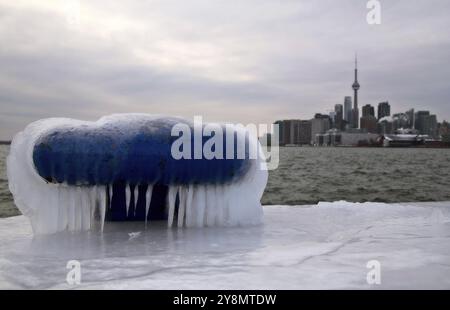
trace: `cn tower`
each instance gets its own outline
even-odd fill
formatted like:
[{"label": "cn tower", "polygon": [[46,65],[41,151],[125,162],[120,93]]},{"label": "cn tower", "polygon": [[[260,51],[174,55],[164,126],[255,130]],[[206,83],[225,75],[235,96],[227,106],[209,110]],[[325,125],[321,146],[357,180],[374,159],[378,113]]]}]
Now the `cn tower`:
[{"label": "cn tower", "polygon": [[358,99],[358,91],[360,87],[360,84],[358,83],[357,76],[358,72],[357,65],[357,55],[355,55],[355,71],[354,69],[355,75],[355,80],[353,84],[352,83],[352,88],[354,91],[354,106],[352,116],[352,127],[354,128],[358,128],[359,126],[359,118]]}]

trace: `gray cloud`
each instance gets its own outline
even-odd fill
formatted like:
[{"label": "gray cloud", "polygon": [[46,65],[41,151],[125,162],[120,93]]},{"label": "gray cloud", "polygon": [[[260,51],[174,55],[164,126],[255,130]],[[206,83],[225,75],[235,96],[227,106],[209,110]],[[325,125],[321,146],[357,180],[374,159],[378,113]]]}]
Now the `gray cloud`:
[{"label": "gray cloud", "polygon": [[448,82],[450,77],[450,69],[446,64],[450,54],[450,40],[445,30],[450,28],[450,4],[447,0],[382,1],[382,25],[370,27],[366,22],[366,0],[281,1],[134,1],[130,2],[80,1],[79,11],[66,9],[76,0],[32,2],[0,1],[0,139],[8,139],[28,123],[39,118],[55,116],[95,119],[105,114],[123,112],[165,113],[190,117],[199,113],[207,120],[242,122],[271,122],[279,118],[310,118],[316,112],[326,112],[351,92],[354,52],[358,51],[360,63],[361,104],[374,104],[388,99],[396,112],[410,108],[429,109],[438,115],[440,120],[450,118]]}]

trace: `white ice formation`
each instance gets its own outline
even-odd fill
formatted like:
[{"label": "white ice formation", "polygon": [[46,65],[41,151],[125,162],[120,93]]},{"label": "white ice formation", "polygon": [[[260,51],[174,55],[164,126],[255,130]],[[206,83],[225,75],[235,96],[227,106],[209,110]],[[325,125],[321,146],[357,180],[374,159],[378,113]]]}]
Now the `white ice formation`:
[{"label": "white ice formation", "polygon": [[[42,135],[56,127],[75,128],[79,126],[89,126],[93,127],[107,124],[111,124],[111,128],[121,123],[134,122],[143,122],[163,116],[141,114],[118,114],[101,118],[95,122],[89,122],[63,118],[53,118],[40,120],[32,123],[14,137],[7,160],[7,172],[10,191],[13,195],[15,204],[25,216],[29,218],[34,234],[48,234],[63,231],[84,231],[91,230],[102,231],[105,224],[105,217],[112,197],[112,184],[91,186],[70,186],[65,183],[61,184],[49,183],[38,174],[33,163],[33,149],[36,142]],[[263,213],[260,200],[267,182],[268,175],[265,166],[264,157],[259,147],[260,155],[258,160],[253,160],[249,171],[240,179],[233,183],[221,185],[192,185],[180,186],[170,185],[167,199],[168,221],[168,227],[243,226],[261,224]],[[138,198],[137,185],[132,196],[128,184],[126,190],[126,199],[127,213],[133,195],[135,204]],[[152,183],[145,194],[146,202],[146,215],[149,211],[149,205],[152,195]],[[179,198],[178,212],[175,217],[175,202],[177,194]],[[256,138],[250,137],[250,143],[259,143]]]}]

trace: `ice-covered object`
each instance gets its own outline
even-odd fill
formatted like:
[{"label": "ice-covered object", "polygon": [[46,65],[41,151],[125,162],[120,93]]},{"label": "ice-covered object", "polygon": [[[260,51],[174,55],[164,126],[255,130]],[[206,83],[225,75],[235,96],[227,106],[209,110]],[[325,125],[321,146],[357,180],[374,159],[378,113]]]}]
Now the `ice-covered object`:
[{"label": "ice-covered object", "polygon": [[[23,214],[29,217],[35,233],[51,233],[65,230],[80,231],[98,228],[102,231],[105,221],[142,221],[167,219],[169,227],[175,224],[180,227],[226,226],[258,224],[263,220],[260,202],[267,180],[263,153],[259,150],[257,158],[249,157],[249,148],[259,145],[257,139],[249,134],[245,129],[235,126],[232,132],[222,130],[223,154],[227,153],[227,135],[233,135],[233,158],[194,159],[194,140],[192,140],[192,157],[176,159],[171,154],[172,143],[179,137],[170,135],[174,124],[185,124],[194,131],[193,124],[181,118],[136,114],[122,114],[104,117],[95,122],[89,122],[63,118],[45,119],[32,123],[14,137],[7,161],[9,185],[16,204]],[[245,141],[245,157],[239,157],[236,153],[238,141]],[[204,146],[210,137],[201,137],[200,147]]]}]

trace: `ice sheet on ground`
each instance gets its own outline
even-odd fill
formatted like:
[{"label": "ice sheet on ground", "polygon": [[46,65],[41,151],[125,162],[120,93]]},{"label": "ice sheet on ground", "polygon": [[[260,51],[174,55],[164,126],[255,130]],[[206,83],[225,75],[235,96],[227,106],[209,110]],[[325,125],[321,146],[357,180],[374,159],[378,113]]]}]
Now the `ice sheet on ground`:
[{"label": "ice sheet on ground", "polygon": [[[368,203],[360,204],[337,202],[333,203],[320,203],[315,206],[265,206],[264,225],[244,228],[168,229],[166,223],[149,223],[146,231],[142,223],[107,224],[104,233],[67,233],[33,238],[28,220],[22,216],[0,220],[0,288],[22,288],[179,289],[392,289],[425,288],[450,289],[450,202],[394,204]],[[81,285],[73,286],[66,283],[67,262],[74,259],[81,262]],[[381,264],[381,285],[368,285],[366,279],[368,270],[366,265],[369,260],[378,260]]]}]

